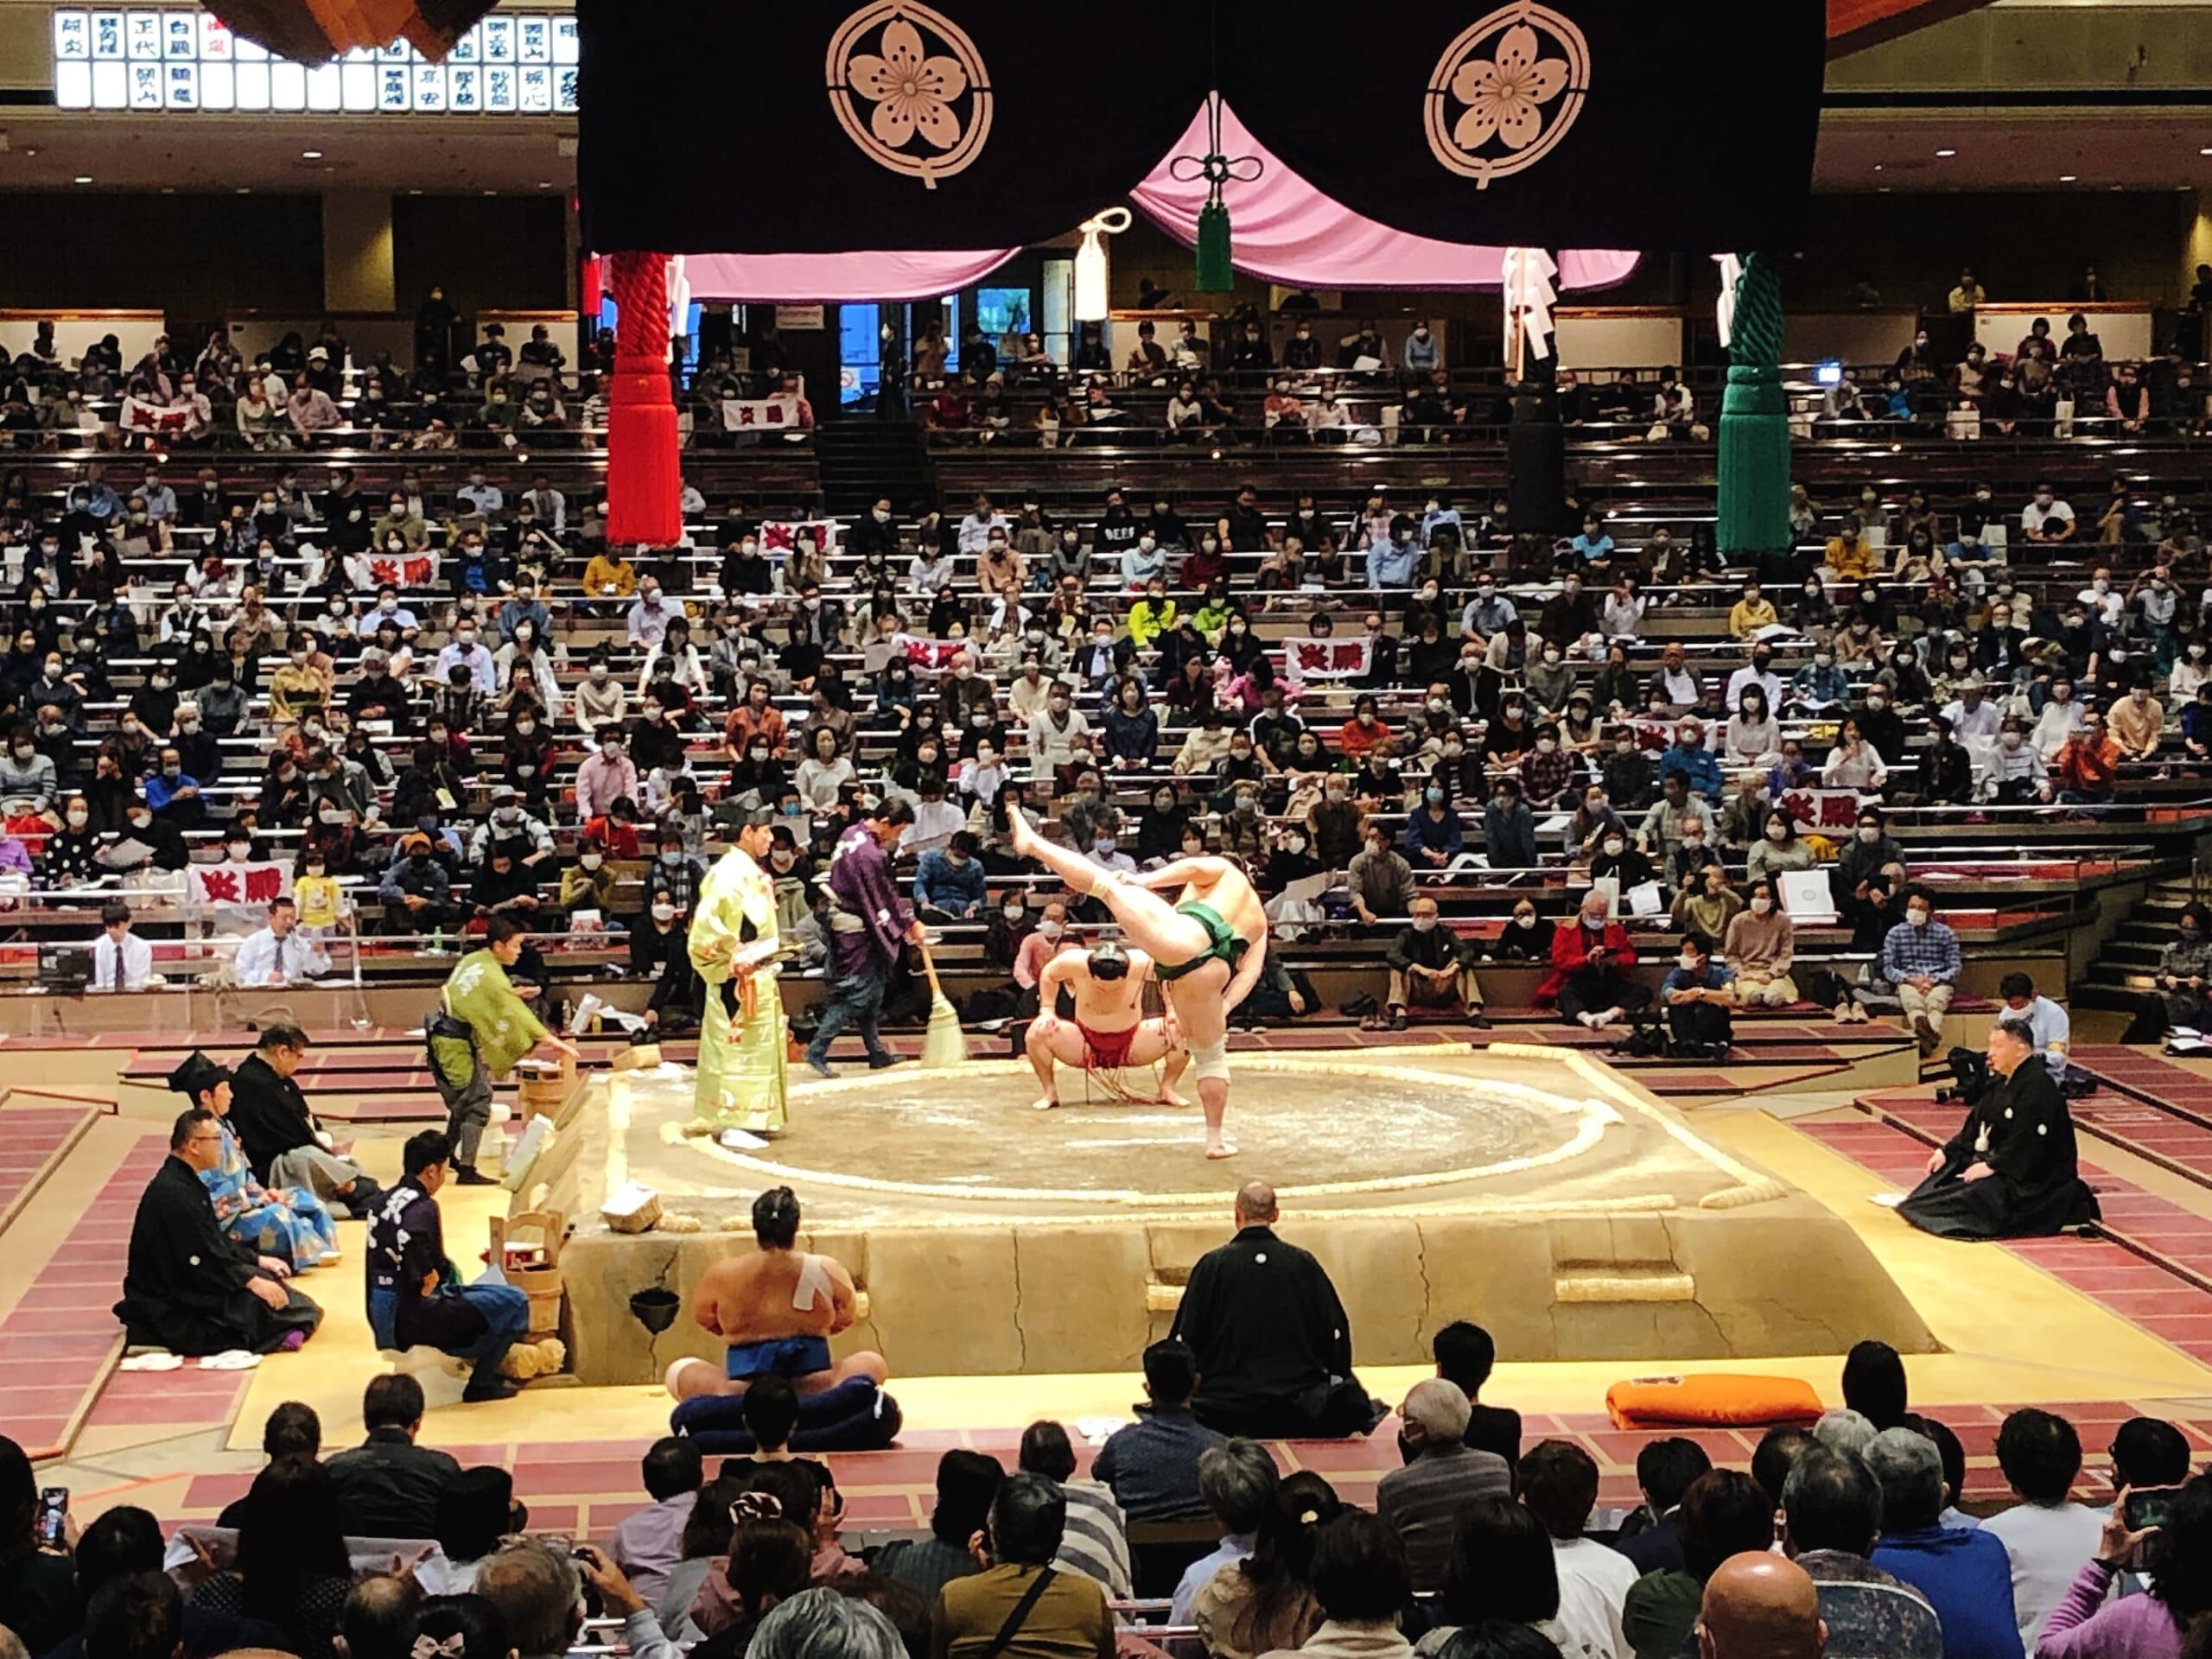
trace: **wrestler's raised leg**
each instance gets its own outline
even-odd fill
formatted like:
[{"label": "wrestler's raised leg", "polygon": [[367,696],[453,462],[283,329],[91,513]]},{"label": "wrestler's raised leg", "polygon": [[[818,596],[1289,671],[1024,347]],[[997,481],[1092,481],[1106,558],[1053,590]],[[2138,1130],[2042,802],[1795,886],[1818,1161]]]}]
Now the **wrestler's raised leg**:
[{"label": "wrestler's raised leg", "polygon": [[1056,1063],[1073,1068],[1081,1068],[1084,1060],[1084,1045],[1080,1033],[1070,1023],[1052,1014],[1041,1014],[1030,1022],[1025,1042],[1025,1053],[1040,1081],[1041,1096],[1033,1103],[1037,1109],[1051,1109],[1059,1105],[1054,1070]]},{"label": "wrestler's raised leg", "polygon": [[1116,880],[1081,855],[1044,838],[1016,806],[1009,804],[1007,810],[1013,849],[1017,855],[1036,859],[1077,893],[1097,897],[1108,906],[1128,937],[1128,944],[1151,955],[1156,962],[1172,964],[1195,959],[1210,949],[1211,937],[1201,924],[1178,912],[1168,900],[1147,888]]}]

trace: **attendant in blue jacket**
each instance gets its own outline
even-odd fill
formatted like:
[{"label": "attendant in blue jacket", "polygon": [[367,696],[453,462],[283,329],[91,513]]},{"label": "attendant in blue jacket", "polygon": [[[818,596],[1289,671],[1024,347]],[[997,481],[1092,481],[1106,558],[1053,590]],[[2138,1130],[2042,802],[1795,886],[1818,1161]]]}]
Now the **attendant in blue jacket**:
[{"label": "attendant in blue jacket", "polygon": [[921,855],[912,885],[912,898],[918,911],[931,920],[970,920],[979,917],[985,896],[985,874],[979,859],[980,847],[976,836],[969,830],[956,831],[944,849],[932,849]]}]

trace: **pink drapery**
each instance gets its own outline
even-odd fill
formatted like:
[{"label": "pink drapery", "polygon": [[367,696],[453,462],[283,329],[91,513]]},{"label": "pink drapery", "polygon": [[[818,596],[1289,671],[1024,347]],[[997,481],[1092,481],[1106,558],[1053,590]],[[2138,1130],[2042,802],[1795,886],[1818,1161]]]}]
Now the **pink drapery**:
[{"label": "pink drapery", "polygon": [[[1227,105],[1222,109],[1222,149],[1229,157],[1257,156],[1263,167],[1256,183],[1229,185],[1224,196],[1232,222],[1232,258],[1236,269],[1274,283],[1310,289],[1462,289],[1500,286],[1503,249],[1447,243],[1404,233],[1349,211],[1292,171],[1253,138]],[[1198,214],[1208,194],[1204,179],[1177,181],[1164,162],[1132,194],[1132,200],[1166,231],[1186,245],[1195,245]],[[1588,289],[1618,284],[1632,273],[1639,259],[1637,253],[1567,250],[1557,253],[1560,288]],[[1202,156],[1207,149],[1207,118],[1201,110],[1174,152],[1178,156]]]},{"label": "pink drapery", "polygon": [[[1221,127],[1224,154],[1260,157],[1265,168],[1257,183],[1230,185],[1226,196],[1233,224],[1232,256],[1236,269],[1269,282],[1312,289],[1467,289],[1499,286],[1503,248],[1459,245],[1406,234],[1349,211],[1294,174],[1258,144],[1225,105]],[[746,302],[895,301],[938,297],[980,280],[1014,256],[1015,250],[964,251],[877,251],[816,255],[691,254],[685,260],[694,298]],[[1166,158],[1131,194],[1133,202],[1178,240],[1194,245],[1198,214],[1207,196],[1204,180],[1180,182],[1170,176],[1171,158]],[[1639,261],[1634,252],[1567,250],[1558,253],[1560,289],[1604,289],[1625,280]],[[1199,156],[1206,148],[1207,122],[1201,110],[1173,154]]]}]

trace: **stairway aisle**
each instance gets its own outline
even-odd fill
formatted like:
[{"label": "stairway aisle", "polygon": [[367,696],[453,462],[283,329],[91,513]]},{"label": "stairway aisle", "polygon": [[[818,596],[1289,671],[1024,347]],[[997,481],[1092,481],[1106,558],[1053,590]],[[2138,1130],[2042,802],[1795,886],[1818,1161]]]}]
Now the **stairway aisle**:
[{"label": "stairway aisle", "polygon": [[909,421],[880,422],[868,417],[825,423],[815,430],[815,448],[826,512],[848,516],[866,512],[879,497],[888,496],[897,514],[905,518],[922,504],[935,502],[936,476],[918,428]]}]

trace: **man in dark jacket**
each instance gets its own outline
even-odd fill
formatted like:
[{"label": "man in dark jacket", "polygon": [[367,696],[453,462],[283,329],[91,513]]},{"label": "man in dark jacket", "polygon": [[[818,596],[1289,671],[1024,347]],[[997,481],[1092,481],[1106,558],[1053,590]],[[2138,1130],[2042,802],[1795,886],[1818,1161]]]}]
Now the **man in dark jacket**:
[{"label": "man in dark jacket", "polygon": [[1260,1439],[1359,1435],[1370,1432],[1388,1410],[1369,1397],[1352,1373],[1349,1320],[1328,1274],[1310,1253],[1281,1241],[1271,1230],[1278,1211],[1273,1187],[1255,1180],[1240,1187],[1235,1202],[1237,1236],[1195,1262],[1171,1332],[1193,1350],[1201,1382],[1192,1403],[1201,1423],[1220,1433]]},{"label": "man in dark jacket", "polygon": [[356,1164],[331,1149],[331,1139],[315,1118],[294,1077],[305,1057],[309,1039],[299,1027],[280,1023],[265,1027],[258,1036],[256,1052],[241,1063],[233,1077],[230,1120],[257,1179],[276,1189],[298,1187],[346,1205],[355,1219],[366,1219],[379,1196],[379,1185]]},{"label": "man in dark jacket", "polygon": [[363,1416],[368,1436],[362,1445],[334,1454],[327,1461],[341,1530],[350,1537],[424,1539],[435,1537],[439,1494],[461,1470],[450,1453],[415,1444],[426,1402],[420,1383],[411,1374],[382,1374],[370,1380],[364,1395]]},{"label": "man in dark jacket", "polygon": [[220,1129],[215,1114],[196,1108],[181,1114],[173,1124],[169,1154],[142,1194],[134,1218],[122,1295],[114,1310],[131,1344],[156,1346],[190,1357],[238,1350],[263,1352],[296,1349],[320,1326],[321,1309],[285,1282],[289,1270],[272,1257],[261,1257],[223,1232],[199,1173],[215,1166],[220,1157]]}]

